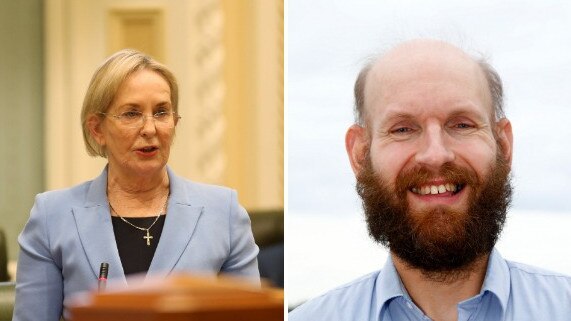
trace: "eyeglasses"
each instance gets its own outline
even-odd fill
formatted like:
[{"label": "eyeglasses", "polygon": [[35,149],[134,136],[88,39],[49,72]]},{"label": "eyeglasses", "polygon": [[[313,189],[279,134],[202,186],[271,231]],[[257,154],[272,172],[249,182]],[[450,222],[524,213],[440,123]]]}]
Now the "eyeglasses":
[{"label": "eyeglasses", "polygon": [[182,117],[178,115],[177,116],[176,112],[168,111],[163,111],[157,112],[151,115],[146,115],[139,111],[127,111],[120,114],[103,113],[99,113],[100,115],[113,117],[118,120],[120,124],[126,127],[133,128],[141,128],[145,124],[147,117],[152,117],[154,120],[154,126],[162,128],[173,128],[176,122],[174,122]]}]

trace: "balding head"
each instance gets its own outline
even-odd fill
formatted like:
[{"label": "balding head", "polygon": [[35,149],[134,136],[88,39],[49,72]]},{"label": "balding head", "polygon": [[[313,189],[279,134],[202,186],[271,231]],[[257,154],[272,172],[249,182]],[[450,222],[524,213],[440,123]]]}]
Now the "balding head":
[{"label": "balding head", "polygon": [[355,84],[355,119],[358,124],[364,125],[367,115],[367,110],[371,104],[378,103],[383,96],[392,92],[389,84],[409,81],[413,79],[420,82],[424,79],[434,79],[434,75],[444,78],[452,79],[473,86],[475,90],[479,90],[490,109],[490,115],[496,119],[504,117],[503,108],[503,92],[501,80],[495,70],[483,59],[475,59],[460,49],[446,42],[435,40],[422,39],[409,41],[398,45],[365,65],[359,75]]}]

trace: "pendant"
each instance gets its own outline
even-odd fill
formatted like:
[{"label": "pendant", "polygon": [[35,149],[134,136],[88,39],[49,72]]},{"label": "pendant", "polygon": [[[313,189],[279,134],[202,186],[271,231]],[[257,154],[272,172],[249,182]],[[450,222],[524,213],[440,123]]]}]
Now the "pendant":
[{"label": "pendant", "polygon": [[146,231],[146,236],[143,236],[144,239],[146,239],[147,246],[151,246],[150,239],[153,239],[153,236],[150,235],[149,230],[148,228]]}]

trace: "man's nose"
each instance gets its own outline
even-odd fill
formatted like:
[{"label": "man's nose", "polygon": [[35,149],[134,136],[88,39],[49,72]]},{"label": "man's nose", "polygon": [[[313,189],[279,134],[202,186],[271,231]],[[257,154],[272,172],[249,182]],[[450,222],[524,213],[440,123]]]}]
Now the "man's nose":
[{"label": "man's nose", "polygon": [[415,156],[416,162],[429,168],[439,170],[441,166],[447,163],[453,162],[455,158],[455,154],[450,148],[444,129],[440,126],[433,125],[427,128],[424,132],[421,139],[419,149]]}]

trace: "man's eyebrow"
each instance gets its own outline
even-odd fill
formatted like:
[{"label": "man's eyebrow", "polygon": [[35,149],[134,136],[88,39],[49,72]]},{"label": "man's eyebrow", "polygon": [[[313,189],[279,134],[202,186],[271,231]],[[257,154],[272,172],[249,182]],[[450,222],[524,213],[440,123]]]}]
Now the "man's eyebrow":
[{"label": "man's eyebrow", "polygon": [[459,107],[455,110],[451,112],[449,118],[464,116],[467,116],[475,119],[482,122],[486,122],[488,119],[485,117],[490,116],[488,113],[482,114],[476,111],[473,106],[469,105],[463,105]]},{"label": "man's eyebrow", "polygon": [[377,132],[386,134],[390,128],[392,126],[396,123],[402,121],[410,121],[414,119],[415,117],[413,114],[405,112],[399,111],[389,111],[385,116],[380,122],[379,126],[376,130]]},{"label": "man's eyebrow", "polygon": [[415,116],[411,113],[404,112],[400,111],[389,111],[381,123],[385,123],[397,120],[410,120],[415,118]]}]

